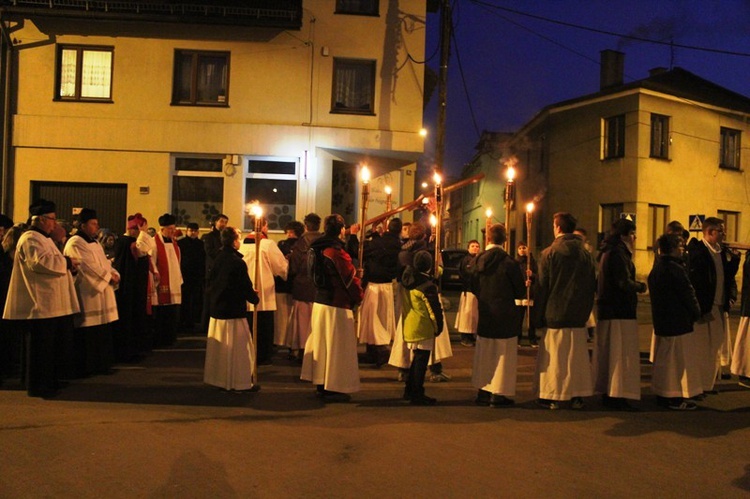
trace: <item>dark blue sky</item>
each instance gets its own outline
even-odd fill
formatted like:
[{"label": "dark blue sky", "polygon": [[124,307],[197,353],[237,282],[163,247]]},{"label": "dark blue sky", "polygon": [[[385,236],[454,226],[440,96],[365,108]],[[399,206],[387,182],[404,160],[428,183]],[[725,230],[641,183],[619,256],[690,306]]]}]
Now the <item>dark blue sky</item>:
[{"label": "dark blue sky", "polygon": [[[600,50],[615,49],[625,53],[625,82],[646,78],[651,68],[678,66],[736,92],[750,97],[750,0],[632,0],[619,2],[600,0],[533,1],[523,0],[454,0],[455,45],[452,50],[449,72],[445,171],[457,175],[473,155],[478,136],[476,130],[515,131],[546,105],[598,91]],[[749,55],[732,55],[649,43],[557,24],[492,7],[521,11],[532,15],[603,31],[723,51],[736,52]],[[425,124],[430,133],[426,147],[427,158],[433,157],[437,115],[437,90],[426,109]],[[439,41],[439,14],[428,14],[426,58],[434,53]],[[439,64],[439,52],[427,64],[437,72]],[[457,54],[460,58],[466,90],[460,72]],[[469,101],[476,121],[476,129],[471,116]]]}]

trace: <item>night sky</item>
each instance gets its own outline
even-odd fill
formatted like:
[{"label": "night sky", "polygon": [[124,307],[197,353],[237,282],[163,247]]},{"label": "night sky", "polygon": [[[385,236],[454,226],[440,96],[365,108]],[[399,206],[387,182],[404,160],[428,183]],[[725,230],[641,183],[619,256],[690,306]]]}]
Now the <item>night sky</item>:
[{"label": "night sky", "polygon": [[[453,0],[453,16],[455,29],[449,71],[445,171],[458,176],[464,164],[470,161],[481,130],[514,132],[547,105],[599,91],[599,52],[607,48],[625,52],[625,83],[644,78],[652,68],[677,66],[750,98],[750,1],[746,0],[665,0],[593,1]],[[434,55],[427,64],[437,73],[439,65],[439,14],[428,14],[426,58]],[[426,163],[434,157],[434,142],[437,120],[437,88],[425,112],[425,126],[430,133],[425,149]],[[626,36],[672,43],[674,47],[630,39]],[[563,24],[579,25],[613,35],[589,31]],[[713,51],[696,50],[687,46],[705,48]],[[538,18],[547,18],[559,23],[549,22]],[[530,17],[512,11],[538,16]]]}]

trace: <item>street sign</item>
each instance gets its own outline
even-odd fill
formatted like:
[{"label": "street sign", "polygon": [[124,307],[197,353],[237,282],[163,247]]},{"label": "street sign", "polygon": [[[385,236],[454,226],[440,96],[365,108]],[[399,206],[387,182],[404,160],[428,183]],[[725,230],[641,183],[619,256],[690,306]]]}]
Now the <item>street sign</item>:
[{"label": "street sign", "polygon": [[693,215],[689,215],[689,232],[701,232],[703,224],[705,220],[705,215],[699,214],[695,214]]},{"label": "street sign", "polygon": [[624,212],[620,214],[620,218],[623,219],[629,220],[633,222],[635,225],[636,219],[636,214],[634,213],[624,213]]}]

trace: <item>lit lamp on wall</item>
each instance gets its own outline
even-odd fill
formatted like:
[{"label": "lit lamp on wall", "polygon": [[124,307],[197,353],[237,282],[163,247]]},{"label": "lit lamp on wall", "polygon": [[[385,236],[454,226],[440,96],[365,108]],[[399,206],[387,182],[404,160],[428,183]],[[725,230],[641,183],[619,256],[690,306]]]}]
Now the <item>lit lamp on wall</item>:
[{"label": "lit lamp on wall", "polygon": [[486,213],[485,211],[486,216],[485,233],[485,250],[490,243],[490,230],[489,230],[492,224],[492,213],[493,215],[491,208],[487,208]]},{"label": "lit lamp on wall", "polygon": [[[257,293],[259,289],[260,259],[260,252],[263,209],[257,201],[251,205],[251,212],[254,218],[255,257],[254,268],[254,278],[253,283]],[[258,315],[258,307],[256,304],[253,308],[252,328],[253,348],[251,379],[253,384],[257,384],[257,367]]]},{"label": "lit lamp on wall", "polygon": [[371,176],[369,168],[365,165],[363,165],[360,171],[360,179],[362,184],[361,193],[361,216],[359,242],[358,255],[358,274],[361,280],[364,272],[363,263],[363,255],[365,235],[365,224],[367,213],[370,189],[370,180]]},{"label": "lit lamp on wall", "polygon": [[515,185],[514,181],[516,174],[515,168],[512,166],[508,166],[505,173],[506,179],[505,200],[505,219],[507,232],[508,236],[504,245],[506,252],[510,253],[510,236],[511,232],[510,215],[512,201],[514,197]]}]

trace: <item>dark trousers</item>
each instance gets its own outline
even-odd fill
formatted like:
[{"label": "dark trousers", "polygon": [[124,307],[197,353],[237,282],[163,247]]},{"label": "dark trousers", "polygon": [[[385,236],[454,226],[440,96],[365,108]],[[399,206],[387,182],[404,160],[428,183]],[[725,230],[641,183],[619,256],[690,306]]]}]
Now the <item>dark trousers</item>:
[{"label": "dark trousers", "polygon": [[[270,362],[273,354],[274,328],[274,311],[258,311],[258,329],[257,334],[253,330],[253,337],[257,351],[257,363],[262,364]],[[247,319],[252,332],[253,326],[253,312],[247,312]]]},{"label": "dark trousers", "polygon": [[43,396],[52,395],[59,387],[57,374],[59,363],[58,353],[61,349],[59,345],[63,335],[72,330],[72,316],[65,316],[46,319],[37,319],[24,321],[21,327],[24,329],[26,346],[25,374],[28,396]]},{"label": "dark trousers", "polygon": [[173,345],[176,341],[179,321],[179,312],[180,304],[175,305],[161,305],[152,307],[154,318],[154,347],[164,347]]},{"label": "dark trousers", "polygon": [[406,383],[405,394],[408,398],[418,398],[424,396],[424,385],[428,363],[430,359],[431,351],[426,350],[417,349],[413,351],[413,356],[409,371],[409,375]]},{"label": "dark trousers", "polygon": [[112,328],[110,324],[104,324],[80,329],[76,331],[83,335],[84,345],[84,370],[87,375],[98,374],[105,374],[109,372],[114,359]]},{"label": "dark trousers", "polygon": [[204,302],[204,291],[202,282],[196,283],[182,284],[182,302],[180,312],[180,317],[181,327],[192,332],[196,326],[200,327],[202,321]]}]

